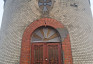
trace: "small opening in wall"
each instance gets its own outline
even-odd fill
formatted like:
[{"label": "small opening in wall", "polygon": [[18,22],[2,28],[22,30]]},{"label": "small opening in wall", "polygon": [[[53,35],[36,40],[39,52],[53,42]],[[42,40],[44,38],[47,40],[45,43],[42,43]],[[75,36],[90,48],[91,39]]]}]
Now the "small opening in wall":
[{"label": "small opening in wall", "polygon": [[44,11],[48,11],[50,6],[52,5],[52,1],[50,0],[39,0],[38,3],[40,8]]},{"label": "small opening in wall", "polygon": [[79,6],[75,3],[72,4],[70,4],[70,6],[77,7]]},{"label": "small opening in wall", "polygon": [[88,0],[89,4],[90,6],[90,0]]}]

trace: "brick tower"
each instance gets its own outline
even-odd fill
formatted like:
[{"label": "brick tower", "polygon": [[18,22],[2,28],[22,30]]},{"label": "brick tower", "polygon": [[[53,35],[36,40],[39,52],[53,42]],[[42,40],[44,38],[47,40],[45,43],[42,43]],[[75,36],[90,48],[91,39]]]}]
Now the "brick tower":
[{"label": "brick tower", "polygon": [[90,4],[89,0],[4,0],[5,2],[4,8],[4,12],[3,19],[0,32],[0,64],[93,64],[93,25],[92,16],[90,8]]}]

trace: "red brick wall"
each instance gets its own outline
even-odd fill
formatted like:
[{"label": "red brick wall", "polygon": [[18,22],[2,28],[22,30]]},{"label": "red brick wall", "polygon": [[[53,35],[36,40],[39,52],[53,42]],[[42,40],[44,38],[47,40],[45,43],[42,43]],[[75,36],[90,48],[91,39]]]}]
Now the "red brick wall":
[{"label": "red brick wall", "polygon": [[[64,28],[64,26],[59,22],[54,19],[48,18],[44,18],[37,20],[32,23],[25,29],[22,40],[21,51],[20,64],[31,64],[31,60],[30,56],[31,54],[30,49],[31,51],[31,43],[30,43],[32,32],[36,29],[41,26],[50,26],[56,29],[57,28]],[[71,46],[70,42],[69,33],[62,43],[62,47],[64,54],[64,64],[72,64],[72,59]]]}]

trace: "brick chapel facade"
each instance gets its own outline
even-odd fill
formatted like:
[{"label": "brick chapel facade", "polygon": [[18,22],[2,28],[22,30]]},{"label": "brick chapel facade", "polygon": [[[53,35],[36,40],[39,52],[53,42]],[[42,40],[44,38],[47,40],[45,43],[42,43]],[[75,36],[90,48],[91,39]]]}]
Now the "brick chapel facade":
[{"label": "brick chapel facade", "polygon": [[4,12],[1,29],[0,34],[0,64],[93,64],[93,35],[93,25],[92,16],[90,8],[90,4],[89,0],[4,0],[5,3],[4,8]]}]

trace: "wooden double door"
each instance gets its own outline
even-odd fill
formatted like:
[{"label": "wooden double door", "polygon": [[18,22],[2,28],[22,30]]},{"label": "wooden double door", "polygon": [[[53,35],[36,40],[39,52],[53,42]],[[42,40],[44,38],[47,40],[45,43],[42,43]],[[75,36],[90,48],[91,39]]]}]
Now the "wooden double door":
[{"label": "wooden double door", "polygon": [[62,52],[61,48],[61,44],[59,43],[32,43],[31,48],[31,64],[63,64],[62,61],[62,53],[61,50]]}]

